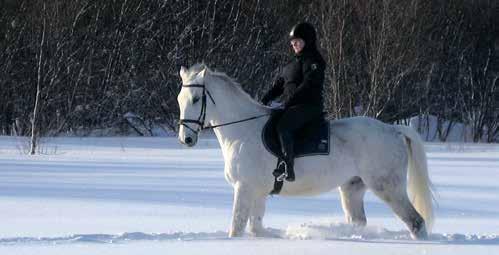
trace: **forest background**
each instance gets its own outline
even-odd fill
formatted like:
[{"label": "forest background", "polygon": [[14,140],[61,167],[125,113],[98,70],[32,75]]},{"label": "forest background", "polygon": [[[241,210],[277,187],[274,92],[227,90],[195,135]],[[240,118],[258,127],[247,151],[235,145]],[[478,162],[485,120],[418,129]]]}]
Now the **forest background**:
[{"label": "forest background", "polygon": [[301,21],[311,22],[318,29],[319,45],[328,65],[325,88],[325,108],[332,119],[360,115],[370,116],[389,123],[400,122],[416,116],[423,119],[435,115],[440,139],[444,142],[454,123],[463,123],[471,128],[473,141],[498,142],[499,118],[499,59],[498,0],[345,0],[323,1],[277,0],[270,1],[252,0],[150,0],[97,1],[93,0],[0,0],[0,135],[45,136],[63,135],[88,136],[96,130],[113,129],[115,134],[129,134],[131,129],[140,135],[154,135],[153,129],[158,126],[175,131],[179,112],[176,99],[181,83],[178,75],[180,67],[203,62],[213,69],[224,72],[238,81],[247,92],[258,100],[269,87],[279,70],[291,57],[288,34],[294,24]]}]

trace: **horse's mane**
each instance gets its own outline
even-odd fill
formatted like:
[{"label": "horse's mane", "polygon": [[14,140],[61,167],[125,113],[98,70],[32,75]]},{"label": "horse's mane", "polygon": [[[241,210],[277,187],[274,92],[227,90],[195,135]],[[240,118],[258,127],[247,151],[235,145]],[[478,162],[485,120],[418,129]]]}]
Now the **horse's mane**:
[{"label": "horse's mane", "polygon": [[211,70],[206,64],[202,63],[197,63],[189,68],[189,72],[193,73],[198,73],[204,70],[206,70],[208,74],[223,81],[224,84],[228,84],[230,88],[231,87],[234,88],[239,92],[247,97],[248,99],[257,104],[260,104],[248,94],[237,81],[230,77],[225,73]]}]

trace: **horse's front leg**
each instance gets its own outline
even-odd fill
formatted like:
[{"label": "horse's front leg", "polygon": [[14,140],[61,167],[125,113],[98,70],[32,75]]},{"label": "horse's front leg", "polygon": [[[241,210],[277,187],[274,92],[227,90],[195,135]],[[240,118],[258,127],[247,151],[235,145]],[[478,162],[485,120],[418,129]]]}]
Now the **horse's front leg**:
[{"label": "horse's front leg", "polygon": [[251,209],[251,213],[249,219],[249,228],[251,233],[256,236],[263,236],[265,235],[265,231],[263,225],[263,219],[265,212],[266,200],[266,196],[262,196],[260,197],[256,197],[253,201],[253,205]]},{"label": "horse's front leg", "polygon": [[252,205],[253,198],[251,190],[247,186],[240,184],[242,183],[237,183],[234,187],[234,195],[233,208],[232,223],[229,234],[229,237],[239,237],[243,235],[245,228],[247,224],[249,215]]}]

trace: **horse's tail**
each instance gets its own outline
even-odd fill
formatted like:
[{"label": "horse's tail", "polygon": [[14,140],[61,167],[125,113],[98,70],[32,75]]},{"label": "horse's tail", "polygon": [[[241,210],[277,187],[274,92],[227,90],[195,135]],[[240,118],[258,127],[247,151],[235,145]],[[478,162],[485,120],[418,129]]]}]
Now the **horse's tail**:
[{"label": "horse's tail", "polygon": [[425,220],[427,232],[431,232],[434,220],[433,204],[434,198],[433,193],[434,195],[433,187],[429,178],[426,154],[424,150],[423,143],[418,133],[412,128],[405,126],[397,126],[398,130],[406,137],[405,141],[407,145],[408,155],[408,191],[411,202],[417,211],[423,218]]}]

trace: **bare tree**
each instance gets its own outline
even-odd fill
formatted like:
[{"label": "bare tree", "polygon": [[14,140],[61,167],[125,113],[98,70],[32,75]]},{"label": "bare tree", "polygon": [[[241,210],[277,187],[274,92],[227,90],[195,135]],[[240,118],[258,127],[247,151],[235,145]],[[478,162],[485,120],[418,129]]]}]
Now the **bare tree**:
[{"label": "bare tree", "polygon": [[42,69],[44,57],[43,53],[45,44],[46,22],[46,5],[43,1],[42,17],[41,32],[41,36],[39,46],[38,63],[37,70],[38,70],[37,74],[38,80],[37,78],[36,90],[35,103],[33,109],[32,123],[31,132],[31,143],[30,154],[33,155],[36,153],[40,132],[39,127],[39,115],[41,104],[42,80],[42,75],[43,69]]}]

